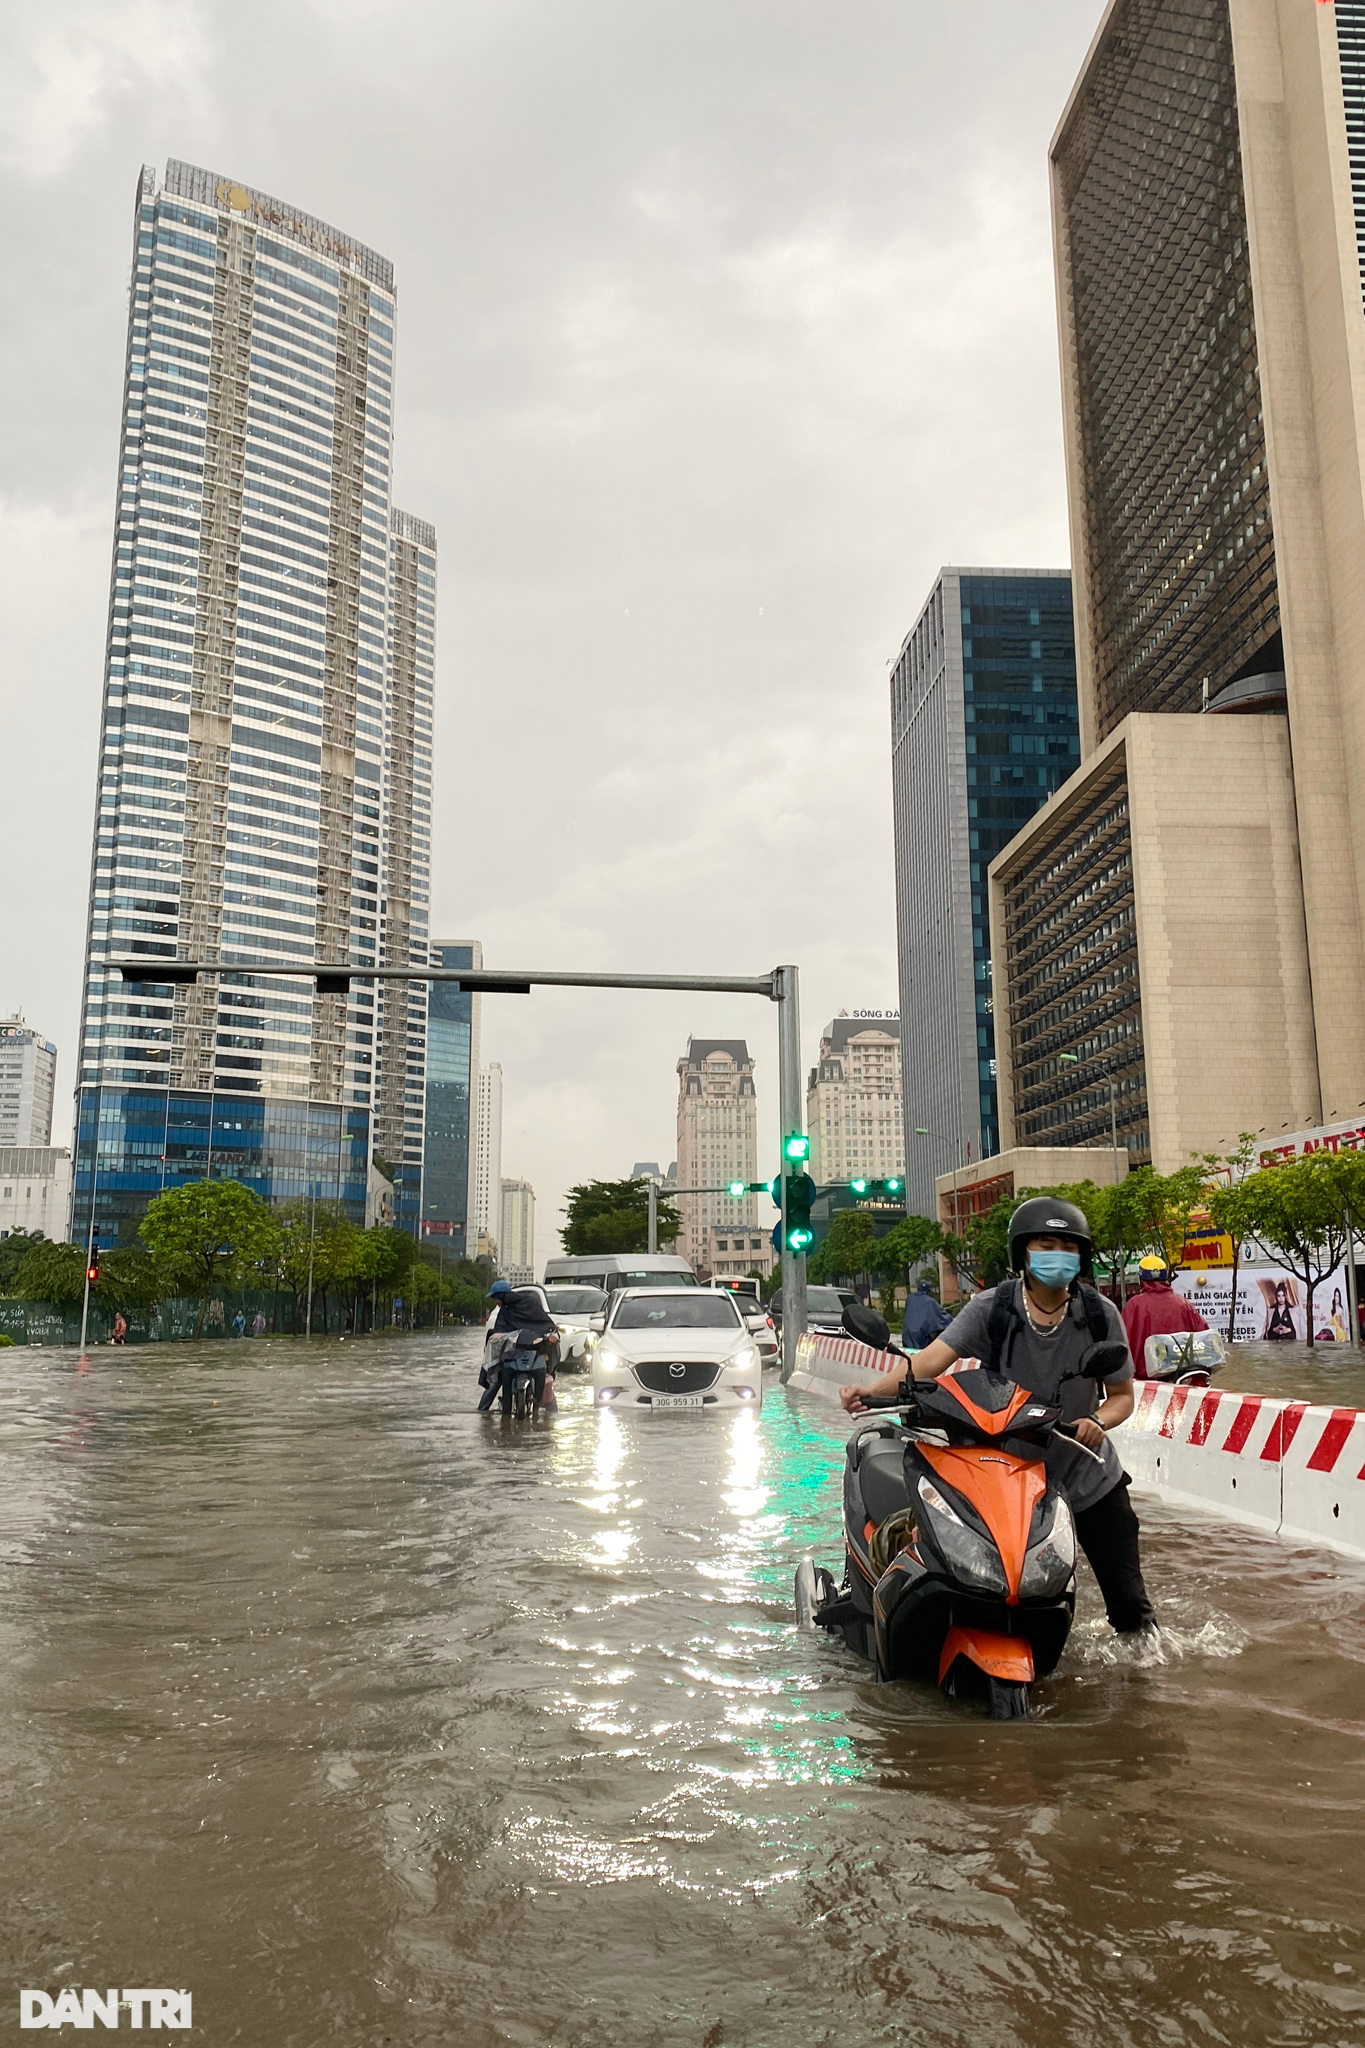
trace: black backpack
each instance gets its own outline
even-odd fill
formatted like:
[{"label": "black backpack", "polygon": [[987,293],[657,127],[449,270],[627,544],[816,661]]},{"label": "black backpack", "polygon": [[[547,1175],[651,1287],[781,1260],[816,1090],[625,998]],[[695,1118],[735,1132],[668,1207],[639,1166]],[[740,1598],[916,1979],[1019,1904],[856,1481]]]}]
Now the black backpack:
[{"label": "black backpack", "polygon": [[[983,1367],[1006,1374],[1016,1334],[1024,1326],[1016,1301],[1016,1289],[1012,1278],[996,1288],[988,1322],[987,1339],[988,1355],[980,1360]],[[1104,1298],[1095,1287],[1080,1281],[1076,1292],[1082,1304],[1092,1343],[1108,1342],[1111,1335]]]}]

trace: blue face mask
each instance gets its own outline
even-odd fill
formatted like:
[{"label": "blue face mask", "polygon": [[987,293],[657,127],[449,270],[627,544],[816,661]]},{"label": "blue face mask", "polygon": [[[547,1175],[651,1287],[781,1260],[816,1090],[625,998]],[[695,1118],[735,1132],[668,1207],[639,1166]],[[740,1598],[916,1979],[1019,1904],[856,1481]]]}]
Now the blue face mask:
[{"label": "blue face mask", "polygon": [[1027,1255],[1030,1274],[1042,1285],[1050,1288],[1065,1289],[1079,1276],[1081,1265],[1080,1254],[1062,1250],[1041,1249],[1029,1251]]}]

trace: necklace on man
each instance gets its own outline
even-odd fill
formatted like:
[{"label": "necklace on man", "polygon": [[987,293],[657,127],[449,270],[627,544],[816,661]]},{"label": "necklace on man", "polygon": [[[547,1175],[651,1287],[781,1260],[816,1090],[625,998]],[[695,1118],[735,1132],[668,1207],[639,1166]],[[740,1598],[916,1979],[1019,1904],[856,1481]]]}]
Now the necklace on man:
[{"label": "necklace on man", "polygon": [[1066,1319],[1066,1312],[1069,1302],[1063,1302],[1057,1321],[1050,1323],[1039,1323],[1035,1321],[1030,1309],[1028,1290],[1026,1286],[1022,1290],[1023,1303],[1026,1322],[1032,1331],[1041,1338],[1050,1338],[1056,1335]]}]

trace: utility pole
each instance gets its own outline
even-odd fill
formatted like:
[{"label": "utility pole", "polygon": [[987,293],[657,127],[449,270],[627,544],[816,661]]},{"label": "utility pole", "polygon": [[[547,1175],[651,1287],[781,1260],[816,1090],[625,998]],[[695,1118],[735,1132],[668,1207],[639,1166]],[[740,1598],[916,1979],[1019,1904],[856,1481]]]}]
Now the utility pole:
[{"label": "utility pole", "polygon": [[92,1150],[92,1183],[86,1254],[86,1263],[79,1349],[83,1356],[86,1350],[90,1293],[90,1272],[93,1262],[97,1186],[98,1178],[100,1116],[103,1088],[97,1092]]},{"label": "utility pole", "polygon": [[310,1191],[310,1233],[305,1336],[311,1337],[311,1325],[314,1283],[315,1212],[316,1206],[316,1188],[314,1184]]},{"label": "utility pole", "polygon": [[648,1221],[647,1252],[652,1255],[658,1253],[658,1216],[657,1185],[651,1175],[647,1185],[648,1209]]},{"label": "utility pole", "polygon": [[[792,964],[774,969],[774,996],[778,1009],[779,1095],[781,1131],[784,1135],[805,1131],[801,1086],[801,1064],[798,969]],[[797,1348],[807,1324],[806,1254],[792,1254],[787,1243],[787,1180],[789,1163],[785,1157],[781,1161],[782,1216],[781,1251],[782,1325],[782,1376],[784,1383],[792,1377],[797,1365]]]}]

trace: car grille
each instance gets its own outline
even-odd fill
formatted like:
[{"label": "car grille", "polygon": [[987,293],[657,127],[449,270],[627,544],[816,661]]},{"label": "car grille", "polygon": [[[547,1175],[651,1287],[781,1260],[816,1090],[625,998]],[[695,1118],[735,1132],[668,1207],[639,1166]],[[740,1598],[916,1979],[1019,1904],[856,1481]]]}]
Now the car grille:
[{"label": "car grille", "polygon": [[635,1364],[633,1369],[640,1384],[649,1391],[661,1394],[681,1394],[696,1393],[711,1387],[719,1376],[721,1369],[718,1363],[651,1360]]}]

